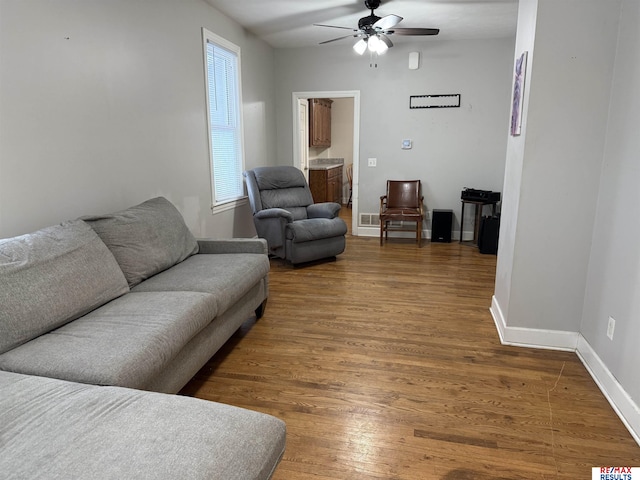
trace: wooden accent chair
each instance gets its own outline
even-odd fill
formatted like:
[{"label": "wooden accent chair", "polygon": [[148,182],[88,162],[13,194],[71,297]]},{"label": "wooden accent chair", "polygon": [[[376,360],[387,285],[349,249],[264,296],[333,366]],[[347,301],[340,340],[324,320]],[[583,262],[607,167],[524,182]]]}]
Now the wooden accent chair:
[{"label": "wooden accent chair", "polygon": [[395,227],[388,224],[392,221],[415,222],[416,241],[417,241],[419,248],[422,244],[422,224],[424,216],[423,207],[423,201],[424,197],[421,194],[421,184],[420,180],[403,181],[391,180],[387,180],[387,191],[386,195],[380,197],[380,245],[383,245],[383,234],[385,239],[388,240],[388,231],[414,231],[414,228]]}]

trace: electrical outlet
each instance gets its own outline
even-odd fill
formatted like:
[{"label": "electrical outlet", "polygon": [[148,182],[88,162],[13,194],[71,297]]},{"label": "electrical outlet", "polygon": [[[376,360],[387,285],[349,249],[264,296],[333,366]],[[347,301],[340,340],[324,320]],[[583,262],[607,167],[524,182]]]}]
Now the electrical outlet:
[{"label": "electrical outlet", "polygon": [[377,159],[375,158],[368,158],[368,167],[376,167],[377,163]]},{"label": "electrical outlet", "polygon": [[615,321],[616,320],[611,317],[610,316],[608,320],[607,333],[607,337],[611,340],[613,340],[614,331],[615,327]]}]

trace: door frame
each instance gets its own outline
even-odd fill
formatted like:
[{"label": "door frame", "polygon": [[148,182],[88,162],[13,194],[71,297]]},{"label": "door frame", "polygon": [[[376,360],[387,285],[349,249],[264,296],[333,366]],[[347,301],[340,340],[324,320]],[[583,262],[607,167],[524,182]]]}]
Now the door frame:
[{"label": "door frame", "polygon": [[358,232],[358,189],[359,161],[360,157],[359,150],[360,124],[360,90],[353,90],[349,91],[326,91],[292,92],[293,128],[293,165],[300,165],[301,160],[299,154],[300,150],[299,129],[300,120],[299,111],[299,101],[312,98],[352,98],[354,103],[353,126],[353,168],[352,191],[352,235],[357,236]]},{"label": "door frame", "polygon": [[[297,165],[302,171],[308,183],[309,180],[309,160],[308,156],[309,146],[309,106],[307,101],[303,99],[298,99],[298,121],[296,124],[298,127],[298,148],[296,151],[298,152]],[[300,118],[302,114],[302,110],[304,110],[304,119]]]}]

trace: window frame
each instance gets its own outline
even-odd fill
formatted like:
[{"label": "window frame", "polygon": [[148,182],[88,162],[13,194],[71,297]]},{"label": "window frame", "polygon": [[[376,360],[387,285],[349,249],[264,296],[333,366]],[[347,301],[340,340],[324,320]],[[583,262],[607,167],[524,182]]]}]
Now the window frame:
[{"label": "window frame", "polygon": [[[207,136],[211,189],[211,209],[213,214],[239,207],[248,203],[248,198],[246,194],[242,174],[245,169],[244,128],[242,90],[241,57],[241,48],[233,43],[202,27],[203,55],[206,111]],[[233,53],[236,57],[236,71],[237,103],[238,147],[240,158],[238,175],[242,186],[242,193],[236,197],[222,201],[216,202],[215,173],[216,168],[214,162],[209,88],[208,44],[212,44]]]}]

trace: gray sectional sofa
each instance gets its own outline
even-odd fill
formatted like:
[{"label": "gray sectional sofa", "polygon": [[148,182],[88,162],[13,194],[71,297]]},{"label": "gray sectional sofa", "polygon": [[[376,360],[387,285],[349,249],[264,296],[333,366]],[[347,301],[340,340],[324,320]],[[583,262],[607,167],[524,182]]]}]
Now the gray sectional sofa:
[{"label": "gray sectional sofa", "polygon": [[285,449],[285,427],[282,421],[267,415],[205,401],[161,394],[178,392],[250,315],[261,316],[268,296],[269,263],[266,242],[259,239],[195,240],[175,207],[161,196],[117,213],[85,217],[11,239],[0,240],[0,471],[12,478],[269,478]]}]

